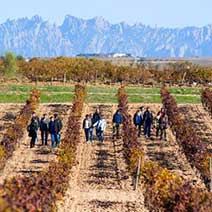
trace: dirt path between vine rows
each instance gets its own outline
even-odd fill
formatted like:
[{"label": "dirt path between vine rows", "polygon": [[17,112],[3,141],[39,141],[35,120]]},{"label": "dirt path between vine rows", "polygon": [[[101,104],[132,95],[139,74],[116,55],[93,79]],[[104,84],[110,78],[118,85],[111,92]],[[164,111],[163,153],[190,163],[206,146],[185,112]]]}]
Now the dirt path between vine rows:
[{"label": "dirt path between vine rows", "polygon": [[212,153],[212,119],[209,114],[203,107],[200,103],[199,105],[184,105],[180,107],[180,111],[184,114],[185,117],[192,126],[195,131],[200,137],[207,146],[209,151]]},{"label": "dirt path between vine rows", "polygon": [[[144,200],[142,187],[136,191],[133,190],[132,180],[123,156],[123,144],[122,139],[114,140],[111,138],[112,126],[112,116],[117,108],[117,105],[109,104],[99,105],[101,111],[104,115],[107,121],[107,129],[105,135],[105,140],[102,144],[95,141],[95,143],[85,143],[83,133],[81,130],[81,142],[78,149],[77,156],[77,160],[78,164],[72,169],[70,177],[70,184],[63,201],[58,203],[58,212],[64,212],[115,212],[119,211],[124,212],[137,212],[135,211],[143,212],[147,211],[144,205]],[[84,109],[84,115],[88,113],[93,113],[98,105],[96,104],[87,104]]]},{"label": "dirt path between vine rows", "polygon": [[[38,142],[36,144],[35,148],[30,149],[29,145],[30,141],[27,131],[26,131],[23,137],[19,142],[15,151],[14,152],[12,157],[7,161],[6,165],[2,171],[0,175],[0,183],[3,183],[5,179],[8,179],[14,176],[20,175],[21,176],[29,176],[33,173],[37,173],[41,171],[48,166],[49,162],[56,159],[56,154],[57,150],[52,150],[50,146],[51,144],[50,137],[49,135],[48,146],[41,146],[41,142],[40,133],[38,134],[39,138]],[[71,105],[57,104],[40,104],[39,109],[38,107],[37,114],[41,117],[45,112],[49,115],[53,115],[54,113],[58,113],[62,120],[64,125],[62,132],[61,139],[63,136],[63,134],[71,107]]]},{"label": "dirt path between vine rows", "polygon": [[[167,130],[167,141],[163,140],[160,140],[160,139],[156,137],[156,129],[153,128],[151,135],[151,139],[145,139],[143,133],[142,135],[139,139],[143,145],[147,158],[153,161],[154,161],[158,162],[161,166],[170,170],[175,173],[176,173],[184,179],[192,184],[205,189],[205,185],[200,177],[200,173],[194,168],[192,168],[185,155],[183,151],[177,142],[175,137],[170,129]],[[162,104],[142,104],[146,107],[146,106],[149,106],[155,117],[158,111],[160,111],[161,105]],[[133,115],[139,107],[139,105],[133,104],[135,105],[130,105],[130,111],[131,115]]]},{"label": "dirt path between vine rows", "polygon": [[0,142],[3,138],[4,134],[9,127],[13,124],[16,118],[19,114],[21,109],[23,106],[24,105],[16,104],[0,104]]}]

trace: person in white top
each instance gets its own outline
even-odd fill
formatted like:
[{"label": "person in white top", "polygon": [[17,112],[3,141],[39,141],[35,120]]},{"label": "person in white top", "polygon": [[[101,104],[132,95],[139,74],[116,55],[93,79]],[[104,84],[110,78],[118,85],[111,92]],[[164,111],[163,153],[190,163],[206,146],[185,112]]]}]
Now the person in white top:
[{"label": "person in white top", "polygon": [[83,128],[85,133],[86,141],[87,143],[89,140],[89,135],[90,129],[92,124],[90,118],[89,120],[89,115],[86,115],[85,119],[83,121]]},{"label": "person in white top", "polygon": [[95,127],[96,127],[97,131],[98,140],[101,142],[105,141],[104,140],[104,132],[106,129],[106,121],[102,115],[101,115],[99,120],[92,126]]}]

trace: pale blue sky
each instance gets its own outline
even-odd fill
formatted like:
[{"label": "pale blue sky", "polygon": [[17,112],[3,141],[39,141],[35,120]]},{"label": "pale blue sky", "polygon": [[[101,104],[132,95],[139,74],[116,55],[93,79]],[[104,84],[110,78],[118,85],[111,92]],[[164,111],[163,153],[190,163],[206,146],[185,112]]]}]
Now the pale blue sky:
[{"label": "pale blue sky", "polygon": [[36,14],[40,15],[46,20],[48,20],[53,23],[55,22],[59,24],[63,21],[64,17],[68,14],[79,17],[88,19],[97,16],[101,16],[113,23],[125,21],[131,24],[138,22],[153,26],[157,25],[160,26],[179,27],[191,25],[200,26],[212,24],[212,0],[83,0],[18,0],[8,1],[4,0],[0,0],[0,23],[4,22],[8,18],[13,19],[23,17],[31,17]]}]

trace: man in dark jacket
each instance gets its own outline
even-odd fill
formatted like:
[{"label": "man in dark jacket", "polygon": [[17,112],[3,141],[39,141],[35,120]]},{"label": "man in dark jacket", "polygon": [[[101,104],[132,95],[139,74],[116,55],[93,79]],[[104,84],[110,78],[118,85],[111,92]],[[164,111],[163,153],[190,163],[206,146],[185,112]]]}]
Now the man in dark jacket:
[{"label": "man in dark jacket", "polygon": [[[36,113],[37,112],[33,112],[32,114],[32,118],[35,118],[36,119],[38,124],[38,128],[36,133],[37,133],[40,125],[40,120]],[[38,133],[35,141],[36,143],[38,140]]]},{"label": "man in dark jacket", "polygon": [[58,146],[60,143],[60,133],[62,129],[63,125],[61,120],[58,116],[58,114],[54,114],[55,129],[56,135],[56,145]]},{"label": "man in dark jacket", "polygon": [[138,135],[140,138],[141,134],[141,129],[143,122],[143,118],[142,118],[140,110],[137,110],[135,114],[134,115],[133,120],[134,124],[138,130]]},{"label": "man in dark jacket", "polygon": [[143,117],[144,125],[144,134],[146,138],[150,138],[151,132],[151,126],[153,121],[153,117],[152,113],[149,108],[150,107],[147,107],[145,112],[144,113]]},{"label": "man in dark jacket", "polygon": [[[100,111],[98,107],[93,115],[92,120],[92,125],[93,125],[99,121],[101,117],[100,115]],[[98,131],[96,126],[96,136],[98,139]]]},{"label": "man in dark jacket", "polygon": [[47,114],[44,114],[42,118],[41,117],[40,125],[41,137],[42,141],[42,145],[44,145],[44,141],[45,141],[45,145],[49,144],[48,143],[48,139],[49,123],[50,121],[48,117],[47,118]]},{"label": "man in dark jacket", "polygon": [[31,137],[30,148],[33,148],[35,146],[35,142],[37,137],[37,133],[39,126],[37,119],[34,117],[32,117],[30,125],[28,127],[29,137]]},{"label": "man in dark jacket", "polygon": [[49,127],[49,131],[51,138],[51,147],[54,148],[56,147],[56,139],[57,135],[55,129],[55,123],[53,115],[52,117],[50,117]]},{"label": "man in dark jacket", "polygon": [[120,110],[117,110],[115,114],[113,116],[113,139],[114,139],[116,135],[116,139],[119,139],[119,134],[120,136],[119,130],[120,132],[120,126],[122,122],[122,116],[120,112]]}]

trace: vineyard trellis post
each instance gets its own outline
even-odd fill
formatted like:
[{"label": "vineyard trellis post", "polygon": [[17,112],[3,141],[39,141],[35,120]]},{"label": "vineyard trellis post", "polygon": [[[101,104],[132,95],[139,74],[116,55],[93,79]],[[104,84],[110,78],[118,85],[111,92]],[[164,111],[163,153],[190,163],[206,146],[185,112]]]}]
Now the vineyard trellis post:
[{"label": "vineyard trellis post", "polygon": [[210,175],[210,192],[212,192],[212,157],[210,157],[209,167]]},{"label": "vineyard trellis post", "polygon": [[141,170],[140,171],[141,167],[141,156],[139,156],[138,160],[138,164],[136,176],[135,185],[134,189],[137,190],[139,181],[140,172]]},{"label": "vineyard trellis post", "polygon": [[53,84],[53,77],[51,77],[51,87]]},{"label": "vineyard trellis post", "polygon": [[63,83],[65,84],[67,81],[67,76],[66,71],[63,76]]}]

